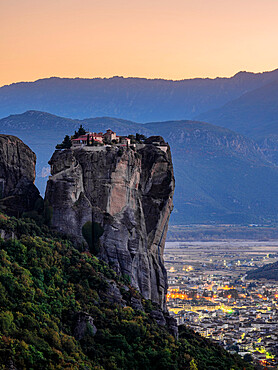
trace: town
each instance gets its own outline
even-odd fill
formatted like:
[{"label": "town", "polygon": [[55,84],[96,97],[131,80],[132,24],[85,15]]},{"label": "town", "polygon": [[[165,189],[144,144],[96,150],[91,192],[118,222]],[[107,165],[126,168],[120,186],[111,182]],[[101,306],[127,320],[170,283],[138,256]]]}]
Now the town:
[{"label": "town", "polygon": [[247,280],[245,272],[249,270],[255,265],[259,267],[270,261],[277,259],[278,244],[274,242],[266,243],[242,243],[240,257],[236,251],[240,243],[233,243],[229,249],[225,243],[182,243],[167,243],[165,253],[165,262],[168,273],[168,279],[169,287],[167,297],[167,303],[170,314],[177,319],[178,325],[185,324],[201,335],[219,343],[226,349],[232,353],[237,352],[245,359],[264,366],[277,368],[278,364],[278,282],[272,281],[261,281]]}]

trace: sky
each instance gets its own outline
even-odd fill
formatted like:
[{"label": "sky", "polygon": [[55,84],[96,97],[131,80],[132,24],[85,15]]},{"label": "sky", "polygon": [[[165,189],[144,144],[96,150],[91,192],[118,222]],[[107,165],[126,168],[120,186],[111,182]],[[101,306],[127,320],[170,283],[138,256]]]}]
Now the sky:
[{"label": "sky", "polygon": [[153,78],[178,79],[201,77],[231,76],[240,71],[261,72],[278,68],[278,21],[278,0],[86,0],[0,0],[0,86],[20,81],[31,81],[52,76],[93,78],[94,77],[128,76]]}]

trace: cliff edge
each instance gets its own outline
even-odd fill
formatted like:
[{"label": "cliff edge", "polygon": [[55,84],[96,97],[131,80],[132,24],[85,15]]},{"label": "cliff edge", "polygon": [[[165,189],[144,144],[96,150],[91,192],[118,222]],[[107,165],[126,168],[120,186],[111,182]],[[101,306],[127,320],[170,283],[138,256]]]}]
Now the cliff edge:
[{"label": "cliff edge", "polygon": [[0,210],[10,215],[17,216],[29,211],[33,209],[38,198],[40,198],[39,192],[34,184],[35,176],[36,156],[31,149],[18,138],[14,136],[0,134]]},{"label": "cliff edge", "polygon": [[150,299],[166,309],[165,295],[167,290],[167,276],[163,261],[163,253],[169,218],[173,205],[174,181],[173,168],[170,149],[164,142],[162,138],[154,137],[148,139],[147,144],[137,145],[136,149],[132,148],[112,146],[98,147],[87,147],[55,151],[50,161],[51,169],[51,175],[48,181],[45,198],[53,209],[52,227],[58,231],[74,236],[78,241],[91,240],[85,235],[91,234],[91,238],[98,247],[98,256],[112,265],[116,272],[129,277],[132,285],[136,287],[146,299]]}]

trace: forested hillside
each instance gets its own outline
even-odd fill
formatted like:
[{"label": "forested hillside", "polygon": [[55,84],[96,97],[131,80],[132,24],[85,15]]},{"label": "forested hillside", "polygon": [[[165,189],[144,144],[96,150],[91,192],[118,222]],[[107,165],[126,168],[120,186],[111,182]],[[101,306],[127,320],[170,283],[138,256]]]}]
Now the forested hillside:
[{"label": "forested hillside", "polygon": [[267,264],[262,267],[258,268],[259,269],[252,270],[247,273],[247,277],[250,279],[265,279],[274,280],[278,281],[278,262],[274,262],[276,263]]},{"label": "forested hillside", "polygon": [[32,220],[9,218],[1,213],[0,220],[1,237],[0,242],[0,369],[158,369],[222,369],[249,369],[253,368],[239,357],[228,353],[223,349],[189,330],[184,327],[180,327],[178,340],[173,336],[175,328],[171,320],[150,301],[144,300],[136,290],[130,286],[128,278],[117,276],[111,268],[88,251],[77,250],[69,240],[59,234],[54,234],[45,226],[39,226]]}]

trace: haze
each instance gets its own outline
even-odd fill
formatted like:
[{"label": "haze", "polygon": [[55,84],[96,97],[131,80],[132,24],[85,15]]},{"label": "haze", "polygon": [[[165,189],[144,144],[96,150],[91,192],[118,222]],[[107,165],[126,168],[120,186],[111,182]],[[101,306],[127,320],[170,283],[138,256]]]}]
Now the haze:
[{"label": "haze", "polygon": [[68,77],[109,77],[115,75],[155,78],[180,79],[198,77],[230,76],[241,70],[258,72],[277,68],[278,52],[276,45],[278,30],[277,16],[278,12],[278,0],[272,0],[193,0],[155,0],[151,1],[104,0],[100,1],[90,0],[50,0],[46,1],[30,0],[0,0],[0,85],[8,84],[19,81],[30,81],[40,78],[53,76]]}]

